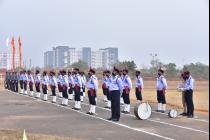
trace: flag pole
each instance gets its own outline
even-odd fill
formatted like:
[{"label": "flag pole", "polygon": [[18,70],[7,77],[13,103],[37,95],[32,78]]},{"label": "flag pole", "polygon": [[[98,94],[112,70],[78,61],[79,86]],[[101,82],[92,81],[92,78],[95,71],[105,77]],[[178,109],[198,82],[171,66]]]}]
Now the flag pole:
[{"label": "flag pole", "polygon": [[21,70],[22,68],[22,44],[20,35],[18,40],[19,48],[19,66]]},{"label": "flag pole", "polygon": [[12,47],[12,70],[15,70],[15,42],[14,35],[13,35],[11,43]]}]

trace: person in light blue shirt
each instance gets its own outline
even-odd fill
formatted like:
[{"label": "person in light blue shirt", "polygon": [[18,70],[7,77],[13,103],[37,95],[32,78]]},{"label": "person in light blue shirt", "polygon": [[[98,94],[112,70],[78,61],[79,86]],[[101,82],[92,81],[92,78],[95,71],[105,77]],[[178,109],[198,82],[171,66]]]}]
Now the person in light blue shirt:
[{"label": "person in light blue shirt", "polygon": [[87,83],[88,93],[90,108],[89,112],[87,112],[87,114],[94,115],[96,112],[96,99],[98,91],[98,80],[96,76],[95,77],[95,73],[96,73],[94,69],[90,68],[92,69],[90,69],[88,74],[89,78]]},{"label": "person in light blue shirt", "polygon": [[164,70],[160,69],[158,70],[157,85],[157,93],[158,107],[157,112],[165,113],[166,109],[166,97],[165,97],[167,86],[167,82],[164,76]]},{"label": "person in light blue shirt", "polygon": [[142,100],[143,100],[142,95],[142,91],[144,87],[143,80],[143,78],[141,76],[141,72],[140,71],[136,71],[136,93],[137,103],[141,104]]},{"label": "person in light blue shirt", "polygon": [[28,94],[27,91],[28,77],[25,69],[23,72],[23,84],[24,90],[23,92],[26,96]]},{"label": "person in light blue shirt", "polygon": [[23,94],[23,74],[24,76],[23,71],[20,71],[19,79],[20,87],[20,94]]},{"label": "person in light blue shirt", "polygon": [[74,79],[75,88],[74,86],[75,98],[75,105],[73,109],[77,110],[81,110],[81,102],[80,93],[83,92],[83,88],[82,90],[83,84],[82,83],[81,76],[79,74],[79,70],[80,72],[79,68],[74,68],[74,72],[73,73],[75,74]]},{"label": "person in light blue shirt", "polygon": [[82,84],[82,90],[80,94],[80,98],[81,102],[84,102],[85,92],[86,84],[87,80],[86,79],[85,73],[86,72],[82,71],[79,73],[81,78]]},{"label": "person in light blue shirt", "polygon": [[58,74],[57,80],[59,93],[59,97],[62,98],[63,98],[62,93],[62,88],[61,84],[62,78],[62,70],[60,70]]},{"label": "person in light blue shirt", "polygon": [[27,77],[28,75],[28,80],[30,92],[30,96],[33,96],[34,95],[33,88],[34,83],[34,79],[30,70],[28,70],[28,73]]},{"label": "person in light blue shirt", "polygon": [[106,76],[107,70],[103,71],[102,85],[102,89],[104,97],[104,101],[103,99],[104,102],[108,102],[107,96],[108,88],[108,77]]},{"label": "person in light blue shirt", "polygon": [[69,86],[67,73],[66,72],[64,69],[62,72],[62,76],[61,85],[63,90],[62,91],[63,96],[62,94],[63,97],[62,104],[63,106],[67,106],[68,104],[68,86]]},{"label": "person in light blue shirt", "polygon": [[48,95],[47,94],[49,82],[49,79],[46,71],[43,72],[42,82],[41,80],[42,84],[42,90],[44,95],[43,100],[46,101],[48,100]]},{"label": "person in light blue shirt", "polygon": [[41,77],[40,70],[36,70],[35,77],[35,82],[36,94],[36,98],[40,98],[41,94],[40,91],[41,93],[40,87],[41,81]]},{"label": "person in light blue shirt", "polygon": [[111,71],[109,70],[107,70],[106,73],[107,83],[106,81],[107,91],[107,104],[105,108],[111,109],[111,94],[109,88],[111,81],[111,77],[112,79],[111,75]]},{"label": "person in light blue shirt", "polygon": [[109,85],[109,89],[111,93],[111,106],[112,114],[111,118],[107,119],[113,121],[115,121],[116,122],[120,120],[120,98],[123,92],[123,88],[124,89],[121,77],[119,75],[120,70],[115,67],[114,68],[112,73],[112,77]]},{"label": "person in light blue shirt", "polygon": [[194,116],[194,110],[193,95],[194,83],[194,79],[192,77],[190,73],[190,71],[186,71],[184,72],[184,76],[186,80],[186,81],[183,88],[181,89],[184,93],[185,91],[185,98],[187,106],[187,117],[189,118],[193,118]]},{"label": "person in light blue shirt", "polygon": [[68,90],[69,96],[69,100],[73,100],[73,88],[75,84],[74,85],[74,81],[73,76],[71,71],[69,69],[68,74],[68,78],[69,86]]},{"label": "person in light blue shirt", "polygon": [[52,102],[52,103],[56,103],[56,93],[57,81],[55,76],[55,72],[54,71],[50,71],[49,82],[52,94],[52,99],[53,97]]},{"label": "person in light blue shirt", "polygon": [[123,90],[124,88],[122,96],[123,97],[124,105],[125,103],[123,113],[128,114],[130,114],[130,92],[132,89],[132,82],[130,76],[128,74],[129,71],[126,69],[124,69],[123,72],[123,80],[122,78],[123,82],[122,80],[123,84]]}]

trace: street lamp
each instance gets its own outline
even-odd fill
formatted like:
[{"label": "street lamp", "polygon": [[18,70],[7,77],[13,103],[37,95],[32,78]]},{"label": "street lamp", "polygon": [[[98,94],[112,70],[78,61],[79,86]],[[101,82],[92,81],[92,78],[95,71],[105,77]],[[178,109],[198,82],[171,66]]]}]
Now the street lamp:
[{"label": "street lamp", "polygon": [[157,61],[156,61],[158,56],[157,53],[152,54],[154,53],[150,53],[150,55],[152,58],[152,66],[154,70],[153,72],[153,76],[157,75],[156,74],[156,71]]}]

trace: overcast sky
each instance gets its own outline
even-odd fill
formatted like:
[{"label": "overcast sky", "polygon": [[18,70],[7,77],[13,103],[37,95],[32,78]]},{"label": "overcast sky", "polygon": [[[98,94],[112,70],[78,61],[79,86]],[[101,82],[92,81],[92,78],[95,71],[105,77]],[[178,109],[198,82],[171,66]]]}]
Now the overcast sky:
[{"label": "overcast sky", "polygon": [[209,0],[0,0],[0,51],[6,50],[5,43],[6,38],[14,34],[17,39],[20,34],[23,41],[23,48],[24,58],[31,58],[34,65],[43,66],[43,53],[48,50],[51,50],[53,46],[62,45],[66,45],[77,48],[86,47],[91,47],[94,49],[109,47],[119,47],[119,52],[120,60],[134,60],[139,66],[148,65],[151,58],[148,54],[153,53],[158,53],[159,58],[165,63],[174,62],[180,66],[185,63],[196,62],[209,63],[209,5]]}]

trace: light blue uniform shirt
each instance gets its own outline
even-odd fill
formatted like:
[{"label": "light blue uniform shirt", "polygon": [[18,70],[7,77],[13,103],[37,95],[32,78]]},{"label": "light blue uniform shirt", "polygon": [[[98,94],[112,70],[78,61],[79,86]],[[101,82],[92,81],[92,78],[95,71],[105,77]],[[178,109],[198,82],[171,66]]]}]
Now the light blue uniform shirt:
[{"label": "light blue uniform shirt", "polygon": [[23,74],[23,81],[28,81],[28,77],[27,74]]},{"label": "light blue uniform shirt", "polygon": [[32,74],[28,75],[28,82],[30,82],[34,83],[34,79],[32,75],[30,75]]},{"label": "light blue uniform shirt", "polygon": [[191,75],[186,81],[184,87],[185,92],[187,90],[193,90],[194,88],[194,79],[192,77]]},{"label": "light blue uniform shirt", "polygon": [[69,76],[66,75],[62,76],[62,78],[61,82],[60,82],[62,86],[66,86],[67,88],[69,85],[68,81],[68,77]]},{"label": "light blue uniform shirt", "polygon": [[103,84],[105,84],[108,89],[109,78],[106,76],[102,78],[104,79],[102,80]]},{"label": "light blue uniform shirt", "polygon": [[98,89],[98,80],[96,76],[94,75],[93,75],[88,79],[87,86],[88,90],[93,89],[97,90],[96,91],[97,93]]},{"label": "light blue uniform shirt", "polygon": [[[23,78],[24,74],[20,74],[19,79],[21,81],[23,81]],[[8,74],[8,76],[9,76],[9,75]]]},{"label": "light blue uniform shirt", "polygon": [[140,87],[143,89],[144,87],[143,78],[141,76],[137,76],[139,77],[136,77],[136,86],[137,88]]},{"label": "light blue uniform shirt", "polygon": [[62,79],[62,75],[59,75],[57,81],[59,83],[61,83]]},{"label": "light blue uniform shirt", "polygon": [[160,91],[168,89],[167,88],[167,82],[164,76],[161,76],[157,78],[157,90]]},{"label": "light blue uniform shirt", "polygon": [[127,75],[125,75],[122,80],[123,80],[123,84],[124,90],[127,86],[131,91],[132,87],[132,83],[131,78]]},{"label": "light blue uniform shirt", "polygon": [[81,76],[78,74],[74,76],[74,81],[76,87],[76,85],[79,86],[81,89],[83,85],[82,84]]},{"label": "light blue uniform shirt", "polygon": [[72,75],[68,76],[68,83],[72,85],[73,87],[74,85],[74,80]]},{"label": "light blue uniform shirt", "polygon": [[35,78],[35,83],[41,83],[41,74],[37,74]]},{"label": "light blue uniform shirt", "polygon": [[120,78],[117,74],[117,76],[113,77],[110,79],[109,90],[111,91],[115,91],[120,90],[122,93],[123,89],[123,84],[121,78],[121,76]]},{"label": "light blue uniform shirt", "polygon": [[50,76],[49,79],[49,84],[52,86],[57,86],[57,81],[55,77],[56,76]]},{"label": "light blue uniform shirt", "polygon": [[48,86],[49,82],[49,77],[48,76],[44,76],[42,80],[42,84]]}]

